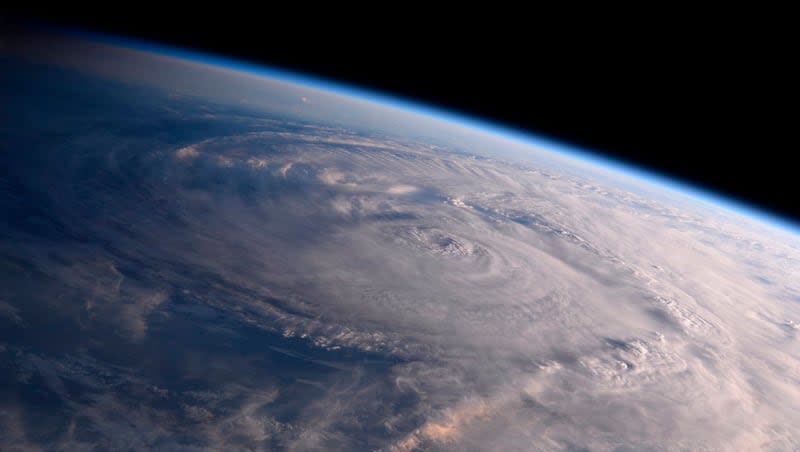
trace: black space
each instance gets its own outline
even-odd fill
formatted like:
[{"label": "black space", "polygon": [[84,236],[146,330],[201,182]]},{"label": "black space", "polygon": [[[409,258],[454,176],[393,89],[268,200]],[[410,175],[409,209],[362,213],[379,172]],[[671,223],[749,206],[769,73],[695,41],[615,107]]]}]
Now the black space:
[{"label": "black space", "polygon": [[795,74],[791,73],[793,37],[781,18],[782,12],[730,11],[625,12],[612,22],[592,14],[551,16],[528,11],[470,11],[467,15],[404,9],[388,4],[382,10],[366,11],[342,20],[342,14],[308,5],[290,13],[234,8],[166,12],[152,8],[80,11],[70,8],[17,11],[6,14],[6,21],[37,21],[138,38],[289,69],[405,97],[573,143],[668,175],[800,221],[800,203],[796,202],[795,127]]}]

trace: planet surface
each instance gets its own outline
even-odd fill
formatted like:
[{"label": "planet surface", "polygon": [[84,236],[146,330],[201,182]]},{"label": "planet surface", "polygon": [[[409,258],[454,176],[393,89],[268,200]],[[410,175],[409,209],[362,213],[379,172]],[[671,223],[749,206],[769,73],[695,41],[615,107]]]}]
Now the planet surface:
[{"label": "planet surface", "polygon": [[413,104],[272,70],[168,49],[82,37],[34,34],[4,43],[0,57],[0,450],[191,450],[390,451],[439,450],[800,450],[800,237],[797,230],[729,202],[553,142]]}]

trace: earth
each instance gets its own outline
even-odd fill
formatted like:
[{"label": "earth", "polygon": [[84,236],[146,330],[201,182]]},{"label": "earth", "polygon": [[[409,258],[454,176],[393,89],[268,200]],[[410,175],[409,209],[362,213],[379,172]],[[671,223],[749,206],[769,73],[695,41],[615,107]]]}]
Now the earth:
[{"label": "earth", "polygon": [[0,450],[498,450],[799,450],[800,444],[800,239],[797,230],[714,196],[551,142],[428,108],[280,72],[173,50],[91,38],[37,34],[5,43],[0,52],[0,432]]}]

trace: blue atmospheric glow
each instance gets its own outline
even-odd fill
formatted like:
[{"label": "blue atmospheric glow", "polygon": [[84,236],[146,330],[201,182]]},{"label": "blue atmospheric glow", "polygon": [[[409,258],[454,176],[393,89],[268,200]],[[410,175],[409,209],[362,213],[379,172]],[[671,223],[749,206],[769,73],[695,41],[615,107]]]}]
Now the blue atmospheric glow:
[{"label": "blue atmospheric glow", "polygon": [[68,30],[68,34],[81,38],[110,45],[169,57],[294,84],[370,102],[453,123],[525,145],[543,149],[592,164],[642,180],[739,214],[800,236],[800,224],[786,218],[772,214],[758,208],[692,185],[648,171],[622,161],[604,156],[599,152],[588,149],[580,149],[560,141],[510,127],[472,118],[455,112],[343,84],[279,69],[267,67],[226,58],[148,42],[82,31]]}]

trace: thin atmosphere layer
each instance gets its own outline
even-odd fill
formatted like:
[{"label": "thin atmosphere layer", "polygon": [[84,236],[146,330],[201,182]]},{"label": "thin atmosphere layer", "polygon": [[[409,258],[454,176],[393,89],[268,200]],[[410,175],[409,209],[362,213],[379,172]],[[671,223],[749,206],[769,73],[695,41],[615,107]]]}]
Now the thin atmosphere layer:
[{"label": "thin atmosphere layer", "polygon": [[96,43],[155,55],[285,83],[359,100],[380,106],[404,111],[420,117],[443,121],[525,146],[554,153],[631,177],[721,208],[730,212],[744,216],[794,235],[800,235],[800,224],[791,219],[771,213],[757,206],[739,201],[676,179],[659,174],[611,157],[597,150],[576,147],[554,137],[548,137],[500,124],[474,118],[447,109],[360,88],[355,86],[276,68],[236,60],[217,55],[208,54],[146,41],[68,28],[49,26],[48,31]]}]

